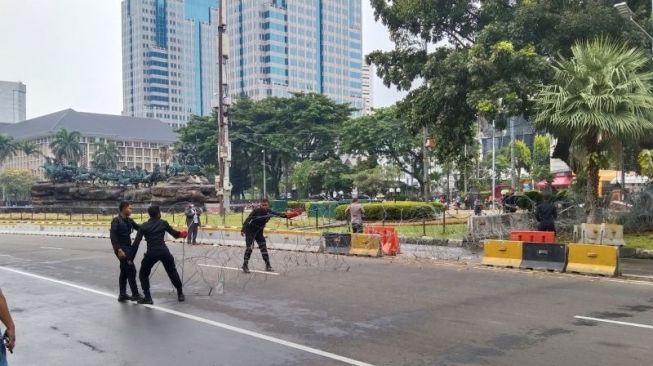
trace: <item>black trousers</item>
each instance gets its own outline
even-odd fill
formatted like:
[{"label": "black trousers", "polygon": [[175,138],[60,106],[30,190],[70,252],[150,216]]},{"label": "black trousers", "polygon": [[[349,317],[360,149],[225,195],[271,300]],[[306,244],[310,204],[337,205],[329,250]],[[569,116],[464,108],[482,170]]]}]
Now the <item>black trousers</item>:
[{"label": "black trousers", "polygon": [[196,240],[198,232],[199,225],[200,224],[192,223],[188,226],[188,230],[187,243],[190,244],[196,244]]},{"label": "black trousers", "polygon": [[538,228],[539,231],[545,231],[556,232],[555,225],[556,224],[547,224],[539,223]]},{"label": "black trousers", "polygon": [[121,259],[120,262],[119,288],[120,294],[126,294],[126,287],[128,282],[129,284],[132,295],[135,295],[139,293],[138,288],[136,281],[136,277],[137,271],[132,259]]},{"label": "black trousers", "polygon": [[362,233],[364,232],[363,228],[363,224],[361,223],[353,223],[351,224],[352,232],[355,233]]},{"label": "black trousers", "polygon": [[160,253],[152,254],[146,253],[141,263],[141,269],[140,267],[139,277],[143,291],[146,297],[151,297],[150,292],[149,276],[153,267],[160,260],[171,282],[178,292],[182,292],[182,283],[175,265],[174,257],[168,252],[166,253]]},{"label": "black trousers", "polygon": [[267,249],[266,240],[263,234],[262,230],[255,232],[246,232],[245,236],[246,244],[246,248],[244,258],[244,263],[247,264],[251,256],[253,248],[254,240],[257,243],[262,255],[263,260],[265,261],[266,265],[270,265],[269,255]]}]

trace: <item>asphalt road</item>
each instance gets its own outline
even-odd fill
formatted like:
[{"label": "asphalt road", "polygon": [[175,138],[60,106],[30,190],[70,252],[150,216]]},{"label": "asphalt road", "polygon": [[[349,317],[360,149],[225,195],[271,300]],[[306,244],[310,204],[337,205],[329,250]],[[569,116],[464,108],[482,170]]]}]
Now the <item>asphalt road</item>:
[{"label": "asphalt road", "polygon": [[[152,276],[154,307],[116,303],[118,266],[107,240],[26,236],[0,236],[0,285],[7,296],[18,327],[18,343],[9,365],[459,365],[650,365],[653,359],[653,284],[570,275],[479,268],[471,265],[399,258],[371,259],[288,252],[272,252],[276,274],[253,273],[248,276],[232,268],[239,267],[243,248],[193,246],[170,245],[183,272],[187,302],[178,304],[163,270],[158,268]],[[257,250],[251,268],[263,268]]]}]

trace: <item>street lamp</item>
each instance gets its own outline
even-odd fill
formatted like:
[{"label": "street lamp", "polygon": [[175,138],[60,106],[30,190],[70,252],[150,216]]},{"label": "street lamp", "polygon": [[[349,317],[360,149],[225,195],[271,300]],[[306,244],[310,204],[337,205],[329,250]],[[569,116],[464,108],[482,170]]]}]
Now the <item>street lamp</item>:
[{"label": "street lamp", "polygon": [[[633,19],[634,14],[625,1],[614,5],[614,7],[622,17],[626,19],[631,21],[638,29],[652,41],[652,47],[651,49],[653,53],[653,37],[638,23]],[[653,0],[652,1],[652,7],[653,5]],[[652,10],[653,13],[653,7]]]}]

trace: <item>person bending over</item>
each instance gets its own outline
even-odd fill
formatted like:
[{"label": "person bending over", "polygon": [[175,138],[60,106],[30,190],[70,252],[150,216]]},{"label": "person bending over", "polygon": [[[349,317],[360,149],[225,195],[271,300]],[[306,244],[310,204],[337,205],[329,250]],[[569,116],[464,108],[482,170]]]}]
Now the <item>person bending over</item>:
[{"label": "person bending over", "polygon": [[186,231],[179,232],[172,228],[167,221],[161,219],[161,214],[159,206],[152,206],[148,208],[149,220],[141,225],[133,244],[133,251],[132,261],[136,254],[141,240],[145,237],[147,244],[147,248],[142,261],[139,276],[139,277],[145,297],[137,303],[141,304],[153,304],[150,289],[149,277],[153,267],[157,262],[161,261],[170,280],[177,291],[178,301],[182,302],[186,300],[183,292],[181,279],[177,271],[174,258],[165,243],[165,234],[168,233],[175,238],[184,238],[188,235]]}]

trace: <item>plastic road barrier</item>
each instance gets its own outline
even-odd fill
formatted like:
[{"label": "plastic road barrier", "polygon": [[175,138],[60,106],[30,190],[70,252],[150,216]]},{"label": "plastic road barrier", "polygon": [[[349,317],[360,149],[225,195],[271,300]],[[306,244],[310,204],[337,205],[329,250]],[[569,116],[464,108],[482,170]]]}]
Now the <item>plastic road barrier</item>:
[{"label": "plastic road barrier", "polygon": [[522,260],[520,268],[525,269],[539,269],[551,271],[564,272],[566,266],[567,252],[566,244],[554,243],[533,243],[523,242],[523,249]]},{"label": "plastic road barrier", "polygon": [[588,244],[573,243],[568,245],[568,255],[567,272],[574,272],[586,274],[596,274],[608,276],[616,276],[620,274],[619,265],[619,248],[615,246]]},{"label": "plastic road barrier", "polygon": [[510,240],[517,241],[529,242],[534,243],[555,243],[555,232],[541,231],[519,231],[513,230],[510,236]]},{"label": "plastic road barrier", "polygon": [[381,239],[381,245],[383,250],[383,254],[392,256],[396,255],[400,253],[400,247],[399,238],[396,232],[394,227],[388,226],[365,226],[364,230],[366,234],[376,234],[380,235]]},{"label": "plastic road barrier", "polygon": [[374,234],[352,234],[351,239],[351,249],[349,254],[353,255],[370,256],[375,257],[379,257],[383,256],[383,252],[381,246],[381,236]]},{"label": "plastic road barrier", "polygon": [[324,239],[324,250],[326,253],[337,254],[349,254],[351,247],[351,234],[343,233],[323,233],[322,235]]},{"label": "plastic road barrier", "polygon": [[482,260],[482,264],[486,265],[519,268],[522,262],[523,248],[523,242],[519,241],[493,240],[486,240],[484,243],[484,255]]}]

